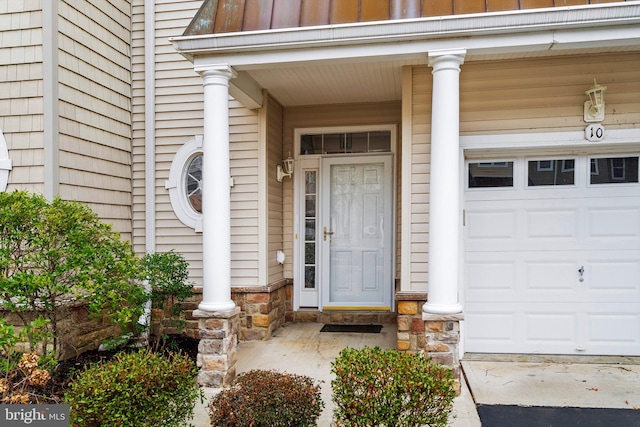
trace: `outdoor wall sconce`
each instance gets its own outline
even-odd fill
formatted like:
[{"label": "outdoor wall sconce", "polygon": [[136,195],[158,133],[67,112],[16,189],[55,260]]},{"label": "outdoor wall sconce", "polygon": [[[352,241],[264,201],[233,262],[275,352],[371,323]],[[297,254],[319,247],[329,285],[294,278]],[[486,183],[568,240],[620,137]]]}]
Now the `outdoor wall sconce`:
[{"label": "outdoor wall sconce", "polygon": [[284,177],[291,177],[293,173],[294,169],[294,160],[290,155],[282,161],[282,166],[277,164],[277,181],[281,183]]},{"label": "outdoor wall sconce", "polygon": [[604,100],[604,93],[608,87],[599,85],[594,78],[594,85],[588,90],[584,92],[590,99],[584,103],[584,122],[600,122],[604,120],[605,105]]}]

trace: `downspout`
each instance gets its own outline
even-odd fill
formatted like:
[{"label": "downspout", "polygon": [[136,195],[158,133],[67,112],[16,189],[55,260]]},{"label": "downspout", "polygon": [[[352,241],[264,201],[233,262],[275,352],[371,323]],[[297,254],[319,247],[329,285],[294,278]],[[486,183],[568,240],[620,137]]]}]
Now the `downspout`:
[{"label": "downspout", "polygon": [[144,4],[144,38],[145,52],[144,56],[145,70],[144,76],[145,88],[145,253],[154,253],[156,244],[155,225],[156,214],[155,205],[155,1],[146,1]]},{"label": "downspout", "polygon": [[[155,223],[156,219],[155,176],[155,75],[155,1],[144,1],[144,41],[145,51],[144,56],[145,110],[145,136],[144,140],[145,148],[145,252],[149,254],[155,252],[156,240],[156,230]],[[139,321],[146,327],[143,338],[148,340],[148,331],[150,326],[151,304],[150,299],[145,305],[145,311]],[[146,290],[150,293],[149,283],[145,281]]]},{"label": "downspout", "polygon": [[43,149],[44,153],[43,164],[44,173],[43,178],[43,195],[50,203],[59,193],[59,140],[58,105],[59,101],[58,82],[58,0],[42,2],[43,26],[42,49],[43,93]]}]

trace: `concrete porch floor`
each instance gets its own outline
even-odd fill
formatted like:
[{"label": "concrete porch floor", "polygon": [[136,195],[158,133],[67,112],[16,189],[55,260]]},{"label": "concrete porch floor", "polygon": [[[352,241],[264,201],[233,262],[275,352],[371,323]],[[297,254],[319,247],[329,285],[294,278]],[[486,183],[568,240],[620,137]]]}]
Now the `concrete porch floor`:
[{"label": "concrete porch floor", "polygon": [[[244,372],[253,369],[272,369],[307,376],[323,382],[321,388],[325,408],[318,421],[318,426],[327,427],[331,425],[333,410],[333,404],[331,398],[331,363],[345,347],[361,348],[365,346],[377,346],[384,349],[392,349],[396,347],[396,324],[384,324],[380,334],[368,333],[319,333],[323,325],[319,323],[290,323],[279,329],[270,340],[240,342],[238,348],[237,373]],[[480,422],[471,396],[463,380],[462,394],[454,400],[454,414],[449,425],[456,427],[469,427],[480,426]],[[210,425],[205,405],[196,405],[193,423],[197,427]],[[204,389],[208,400],[220,389]]]}]

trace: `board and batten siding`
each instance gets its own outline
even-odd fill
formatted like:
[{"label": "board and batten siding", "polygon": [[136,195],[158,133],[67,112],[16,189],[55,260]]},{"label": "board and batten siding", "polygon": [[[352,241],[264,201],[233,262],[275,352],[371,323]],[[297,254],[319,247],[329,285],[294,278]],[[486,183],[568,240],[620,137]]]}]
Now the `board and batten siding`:
[{"label": "board and batten siding", "polygon": [[[581,55],[560,57],[464,63],[460,76],[460,135],[505,134],[581,131],[586,125],[583,118],[584,91],[592,87],[594,76],[600,84],[607,86],[605,96],[606,116],[602,123],[608,130],[639,127],[640,123],[640,57],[635,53]],[[402,284],[402,290],[426,290],[428,278],[429,179],[430,165],[430,131],[432,76],[429,66],[413,67],[411,75],[412,96],[410,118],[412,160],[411,165],[411,243],[410,284]]]},{"label": "board and batten siding", "polygon": [[0,49],[0,127],[6,139],[13,168],[9,174],[7,192],[19,189],[40,193],[44,191],[44,148],[43,95],[42,30],[43,14],[40,1],[1,1],[0,6],[0,27],[2,31]]},{"label": "board and batten siding", "polygon": [[123,239],[131,240],[131,56],[130,52],[131,32],[131,5],[129,0],[102,0],[91,2],[80,0],[58,1],[58,20],[59,164],[59,194],[64,199],[75,200],[88,204],[105,222],[112,223]]},{"label": "board and batten siding", "polygon": [[[156,252],[177,251],[189,262],[189,278],[197,285],[202,285],[202,235],[180,222],[171,206],[168,190],[163,187],[169,175],[172,162],[178,149],[194,137],[203,133],[203,80],[194,70],[192,63],[176,52],[169,41],[170,37],[181,35],[201,5],[202,1],[157,0],[155,4],[155,130],[155,220]],[[245,108],[236,101],[230,98],[230,163],[234,186],[231,190],[231,276],[231,286],[258,286],[258,184],[259,114]],[[143,255],[146,251],[145,182],[145,91],[144,0],[133,0],[132,69],[133,81],[133,241],[136,252]]]},{"label": "board and batten siding", "polygon": [[[400,125],[401,119],[401,102],[384,102],[382,103],[352,104],[294,107],[284,108],[284,135],[283,154],[293,153],[297,150],[294,139],[294,132],[297,128],[381,125],[397,125],[396,153],[400,151],[401,131]],[[294,230],[294,202],[292,181],[286,178],[283,182],[284,194],[284,215],[283,219],[284,231],[284,249],[287,260],[293,260]],[[292,262],[285,262],[285,277],[293,277],[293,266]],[[398,190],[401,179],[400,170],[396,170],[394,179]],[[399,247],[400,231],[399,227],[396,231],[396,246]],[[399,221],[400,212],[395,211],[396,221]],[[399,273],[400,265],[396,262],[396,272]],[[400,169],[400,163],[395,161],[396,168]]]}]

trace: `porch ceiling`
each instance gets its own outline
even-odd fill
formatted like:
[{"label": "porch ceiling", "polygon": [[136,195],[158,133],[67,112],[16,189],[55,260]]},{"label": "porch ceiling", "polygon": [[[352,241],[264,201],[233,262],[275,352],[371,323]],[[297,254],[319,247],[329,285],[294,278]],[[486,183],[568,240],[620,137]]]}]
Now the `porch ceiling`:
[{"label": "porch ceiling", "polygon": [[[427,57],[426,52],[423,58],[396,60],[378,60],[371,62],[326,63],[289,66],[280,65],[274,68],[250,69],[244,71],[284,106],[299,106],[400,101],[402,96],[402,67],[409,65],[427,65]],[[584,55],[601,53],[628,52],[640,52],[640,45],[599,48],[590,48],[559,51],[545,51],[482,55],[467,55],[465,63],[477,61],[495,61],[511,59],[538,58],[561,55]],[[240,71],[244,67],[233,67]]]}]

